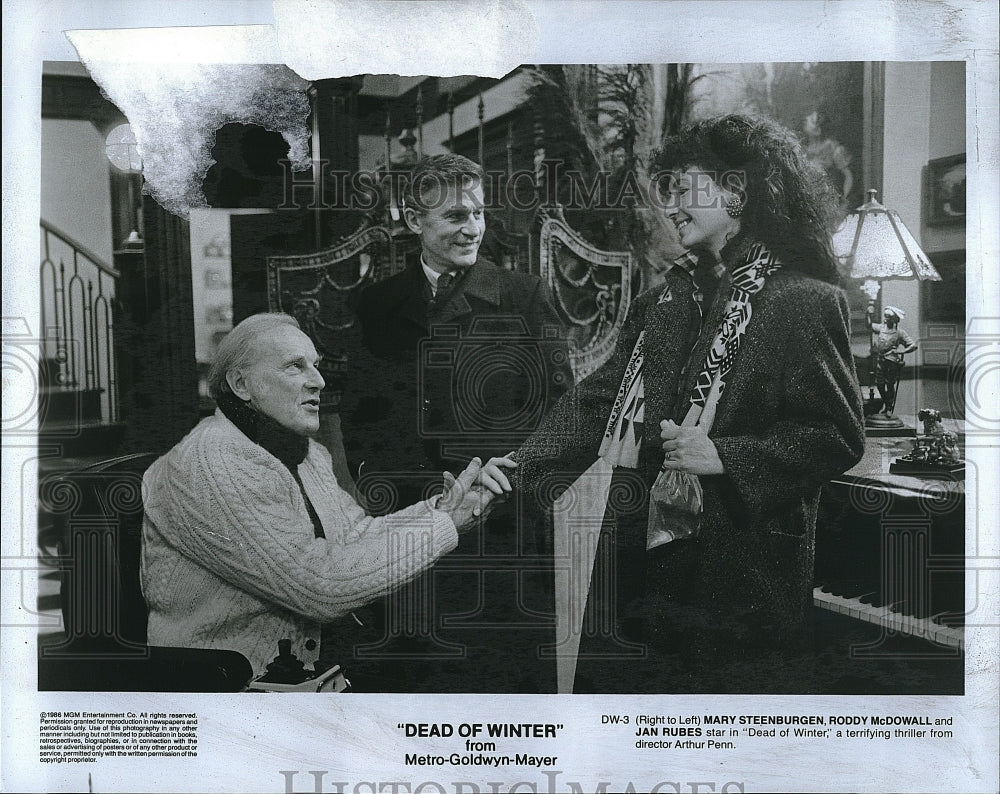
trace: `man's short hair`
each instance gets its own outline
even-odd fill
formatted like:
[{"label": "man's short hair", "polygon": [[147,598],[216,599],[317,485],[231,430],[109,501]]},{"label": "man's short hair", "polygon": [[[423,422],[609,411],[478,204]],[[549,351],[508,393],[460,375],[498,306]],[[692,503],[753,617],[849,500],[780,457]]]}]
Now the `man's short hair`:
[{"label": "man's short hair", "polygon": [[247,366],[250,362],[254,353],[254,342],[280,326],[289,325],[299,329],[299,322],[288,313],[274,313],[261,313],[249,316],[238,324],[224,337],[219,346],[208,375],[209,392],[213,399],[232,392],[226,377],[228,372]]},{"label": "man's short hair", "polygon": [[485,178],[483,170],[480,165],[461,155],[450,153],[422,158],[415,166],[408,181],[404,184],[403,197],[404,206],[422,212],[430,208],[424,198],[433,190],[443,187],[462,187],[470,182],[483,184]]}]

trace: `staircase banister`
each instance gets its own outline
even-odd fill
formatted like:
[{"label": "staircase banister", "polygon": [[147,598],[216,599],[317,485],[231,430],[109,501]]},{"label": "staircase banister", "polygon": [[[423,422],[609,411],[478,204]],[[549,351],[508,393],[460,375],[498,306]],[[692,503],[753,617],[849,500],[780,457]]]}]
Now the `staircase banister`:
[{"label": "staircase banister", "polygon": [[113,278],[120,278],[120,272],[115,268],[109,264],[91,250],[68,235],[50,223],[40,218],[39,221],[41,227],[49,233],[55,236],[73,248],[81,253],[99,269]]}]

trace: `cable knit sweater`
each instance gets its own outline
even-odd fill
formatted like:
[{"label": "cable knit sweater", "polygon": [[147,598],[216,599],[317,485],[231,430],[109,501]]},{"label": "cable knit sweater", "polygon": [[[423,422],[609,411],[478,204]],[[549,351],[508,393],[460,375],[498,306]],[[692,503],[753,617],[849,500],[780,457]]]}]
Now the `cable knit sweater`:
[{"label": "cable knit sweater", "polygon": [[422,502],[385,517],[371,518],[336,484],[327,450],[312,440],[307,455],[297,471],[327,535],[317,539],[301,491],[288,469],[278,459],[245,436],[220,410],[197,425],[178,445],[152,465],[144,477],[144,516],[141,580],[149,611],[148,638],[151,645],[232,649],[245,655],[259,674],[275,656],[279,639],[290,638],[293,652],[308,665],[316,660],[321,626],[389,592],[427,568],[457,545],[457,531],[450,517]]}]

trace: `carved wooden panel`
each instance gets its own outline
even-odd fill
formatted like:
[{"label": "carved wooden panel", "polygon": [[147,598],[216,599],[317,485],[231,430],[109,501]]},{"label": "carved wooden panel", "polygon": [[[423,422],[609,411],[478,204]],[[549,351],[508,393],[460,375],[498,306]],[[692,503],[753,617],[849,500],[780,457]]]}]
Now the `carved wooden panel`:
[{"label": "carved wooden panel", "polygon": [[631,300],[631,256],[628,252],[600,250],[587,242],[570,228],[560,212],[546,218],[541,227],[539,260],[541,275],[548,281],[557,309],[569,327],[571,365],[577,382],[594,371],[611,356]]},{"label": "carved wooden panel", "polygon": [[333,247],[311,254],[267,257],[267,270],[269,306],[272,311],[283,311],[296,317],[302,329],[312,340],[323,359],[320,369],[327,383],[323,393],[323,403],[335,408],[343,391],[341,383],[349,353],[361,340],[355,311],[361,290],[368,285],[396,272],[393,238],[388,229],[380,226],[365,226]]}]

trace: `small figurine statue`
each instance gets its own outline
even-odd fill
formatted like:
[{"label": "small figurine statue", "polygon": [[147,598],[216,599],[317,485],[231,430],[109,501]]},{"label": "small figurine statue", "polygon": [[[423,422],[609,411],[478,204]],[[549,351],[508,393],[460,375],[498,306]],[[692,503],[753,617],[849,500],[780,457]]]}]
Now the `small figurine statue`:
[{"label": "small figurine statue", "polygon": [[912,451],[907,455],[898,459],[890,468],[890,472],[901,473],[908,471],[925,471],[942,470],[955,474],[965,469],[957,441],[957,436],[943,427],[940,410],[925,407],[918,412],[918,418],[923,424],[923,433],[914,439]]},{"label": "small figurine statue", "polygon": [[929,449],[927,461],[939,465],[962,462],[957,443],[957,436],[943,428],[940,411],[936,409],[926,408],[919,411],[918,418],[923,424],[923,433],[921,437],[927,441]]},{"label": "small figurine statue", "polygon": [[941,414],[939,410],[930,408],[924,408],[919,411],[918,416],[923,425],[923,435],[928,436],[935,436],[943,434],[947,432],[943,427]]},{"label": "small figurine statue", "polygon": [[902,310],[893,306],[885,306],[883,314],[884,323],[872,323],[874,312],[874,301],[868,307],[866,320],[872,336],[871,345],[871,354],[874,380],[882,399],[882,413],[886,419],[895,419],[893,412],[895,408],[898,386],[904,363],[903,355],[915,351],[918,346],[907,333],[899,327],[899,322],[906,316]]}]

